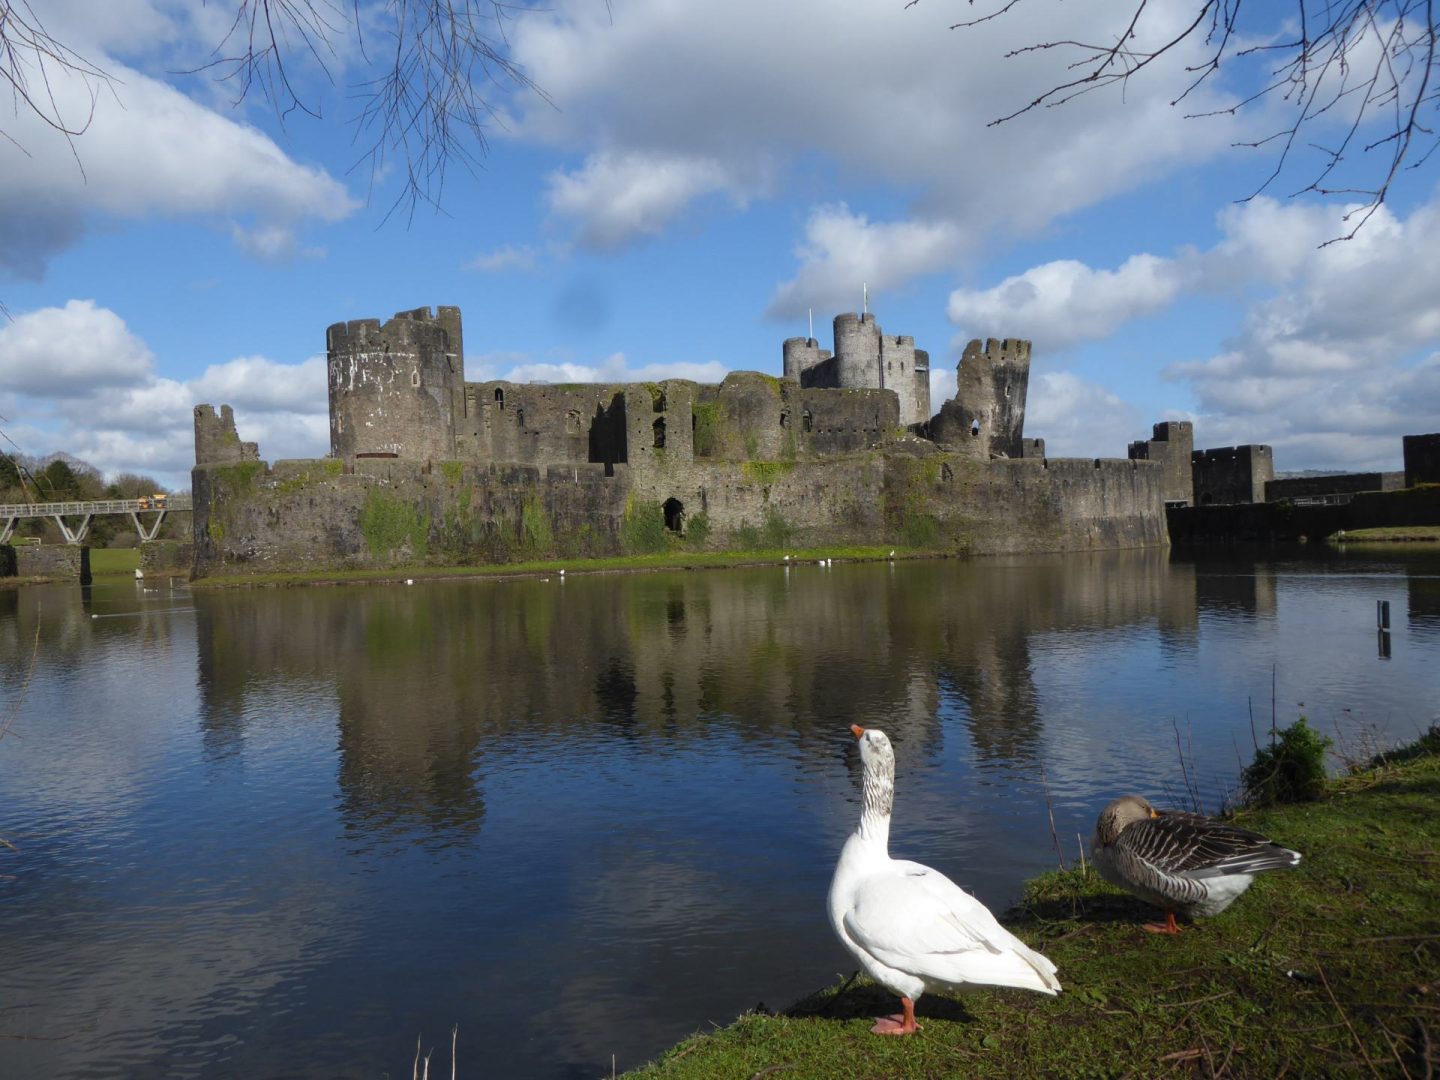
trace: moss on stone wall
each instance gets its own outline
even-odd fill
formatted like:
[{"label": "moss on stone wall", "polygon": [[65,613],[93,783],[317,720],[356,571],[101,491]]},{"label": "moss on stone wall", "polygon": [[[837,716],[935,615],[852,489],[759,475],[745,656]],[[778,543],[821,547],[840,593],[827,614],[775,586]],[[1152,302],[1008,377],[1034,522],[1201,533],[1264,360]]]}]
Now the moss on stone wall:
[{"label": "moss on stone wall", "polygon": [[792,461],[746,461],[741,464],[742,475],[748,482],[767,488],[772,487],[779,479],[795,470],[796,464]]},{"label": "moss on stone wall", "polygon": [[692,405],[693,429],[693,454],[698,457],[708,457],[713,455],[720,437],[721,418],[720,405],[715,402],[702,403],[697,402]]},{"label": "moss on stone wall", "polygon": [[553,554],[554,543],[550,517],[539,497],[526,498],[521,510],[520,531],[520,546],[526,557],[533,558]]},{"label": "moss on stone wall", "polygon": [[408,542],[410,558],[422,560],[428,553],[429,516],[413,506],[375,488],[367,492],[361,515],[361,533],[371,557],[394,559]]},{"label": "moss on stone wall", "polygon": [[459,461],[441,461],[440,468],[442,475],[451,486],[459,486],[462,480],[464,469],[464,463]]},{"label": "moss on stone wall", "polygon": [[624,554],[648,554],[665,550],[668,544],[664,520],[664,509],[658,502],[641,500],[632,497],[627,500],[621,524],[621,546]]},{"label": "moss on stone wall", "polygon": [[223,464],[213,466],[213,477],[220,484],[231,489],[236,494],[250,491],[254,488],[256,478],[265,471],[265,463],[255,460]]}]

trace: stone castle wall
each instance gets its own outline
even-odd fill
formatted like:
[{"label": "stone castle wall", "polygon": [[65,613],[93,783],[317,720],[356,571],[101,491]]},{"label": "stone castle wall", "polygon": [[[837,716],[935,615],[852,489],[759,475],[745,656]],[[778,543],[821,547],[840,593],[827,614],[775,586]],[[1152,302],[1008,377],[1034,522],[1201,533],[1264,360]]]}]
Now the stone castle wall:
[{"label": "stone castle wall", "polygon": [[[909,337],[883,335],[872,314],[837,316],[833,357],[808,338],[784,344],[785,378],[735,371],[715,386],[674,379],[655,383],[562,385],[464,382],[459,310],[444,307],[334,325],[328,331],[332,456],[324,461],[260,461],[254,445],[239,442],[230,409],[196,408],[197,465],[193,475],[196,574],[270,572],[630,554],[679,543],[709,549],[887,544],[925,549],[989,552],[1165,544],[1161,468],[1130,461],[1045,461],[1043,441],[1022,437],[1030,343],[1016,340],[972,342],[961,365],[958,397],[930,425],[905,420],[928,411],[928,357]],[[954,434],[952,447],[905,432],[906,427]]]},{"label": "stone castle wall", "polygon": [[1406,488],[1421,484],[1440,484],[1440,433],[1430,433],[1404,436],[1402,441]]},{"label": "stone castle wall", "polygon": [[1196,506],[1241,503],[1264,503],[1266,486],[1274,477],[1272,448],[1267,445],[1243,445],[1195,451],[1192,455],[1194,502]]}]

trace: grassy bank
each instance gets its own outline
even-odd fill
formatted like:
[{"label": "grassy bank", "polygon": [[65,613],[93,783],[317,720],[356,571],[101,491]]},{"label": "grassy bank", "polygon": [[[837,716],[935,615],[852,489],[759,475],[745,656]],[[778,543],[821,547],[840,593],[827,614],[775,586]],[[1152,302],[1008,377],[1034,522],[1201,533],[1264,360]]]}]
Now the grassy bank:
[{"label": "grassy bank", "polygon": [[692,569],[709,569],[782,564],[801,566],[823,559],[852,562],[897,558],[936,557],[932,554],[880,546],[745,551],[741,552],[675,552],[591,559],[552,560],[469,566],[418,566],[344,571],[328,570],[303,573],[259,574],[205,577],[192,582],[198,588],[272,587],[358,583],[392,583],[406,581],[544,576],[563,570],[575,574]]},{"label": "grassy bank", "polygon": [[1343,531],[1329,538],[1333,542],[1349,544],[1354,543],[1440,543],[1440,526],[1398,526],[1396,527],[1382,527]]},{"label": "grassy bank", "polygon": [[779,1016],[746,1015],[724,1030],[696,1036],[630,1076],[671,1080],[773,1076],[780,1080],[811,1078],[1285,1076],[1430,1076],[1440,1065],[1440,755],[1440,737],[1425,744],[1391,757],[1390,763],[1330,783],[1320,801],[1242,815],[1242,822],[1305,854],[1298,870],[1264,875],[1231,909],[1172,938],[1143,932],[1138,923],[1155,911],[1103,884],[1091,870],[1049,874],[1029,884],[1025,901],[1006,921],[1057,963],[1066,992],[1054,999],[1012,991],[982,991],[960,1001],[930,994],[918,1004],[923,1031],[910,1039],[870,1036],[871,1017],[896,1010],[894,997],[864,982],[828,989]]}]

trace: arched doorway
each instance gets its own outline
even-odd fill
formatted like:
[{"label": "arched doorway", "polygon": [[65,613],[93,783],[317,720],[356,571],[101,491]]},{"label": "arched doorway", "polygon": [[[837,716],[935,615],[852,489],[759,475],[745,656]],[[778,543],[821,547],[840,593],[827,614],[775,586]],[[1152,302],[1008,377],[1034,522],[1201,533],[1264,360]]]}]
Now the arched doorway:
[{"label": "arched doorway", "polygon": [[665,527],[670,531],[676,533],[683,533],[685,513],[683,505],[678,499],[672,497],[664,503],[662,508],[664,513]]}]

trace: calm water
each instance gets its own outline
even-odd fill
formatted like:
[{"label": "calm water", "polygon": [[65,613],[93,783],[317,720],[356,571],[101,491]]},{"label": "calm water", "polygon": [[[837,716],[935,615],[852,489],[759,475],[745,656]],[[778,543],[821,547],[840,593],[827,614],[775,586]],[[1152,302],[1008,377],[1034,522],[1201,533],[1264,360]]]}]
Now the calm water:
[{"label": "calm water", "polygon": [[[831,865],[859,810],[851,722],[884,727],[896,741],[900,773],[893,850],[938,865],[997,909],[1016,899],[1023,878],[1055,864],[1041,777],[1043,765],[1067,859],[1108,798],[1130,790],[1178,801],[1184,794],[1177,737],[1207,806],[1216,806],[1251,753],[1250,701],[1263,738],[1273,698],[1282,724],[1301,713],[1351,745],[1410,738],[1440,711],[1440,557],[1402,554],[1316,557],[1195,563],[1163,553],[669,574],[192,595],[184,586],[141,593],[132,582],[0,592],[0,706],[14,707],[38,636],[38,658],[11,735],[0,742],[0,834],[19,848],[0,855],[0,1076],[408,1076],[417,1034],[442,1057],[457,1023],[462,1076],[592,1079],[643,1062],[682,1036],[763,1002],[778,1008],[850,969],[822,910]],[[1392,602],[1391,658],[1377,655],[1375,600]]]}]

